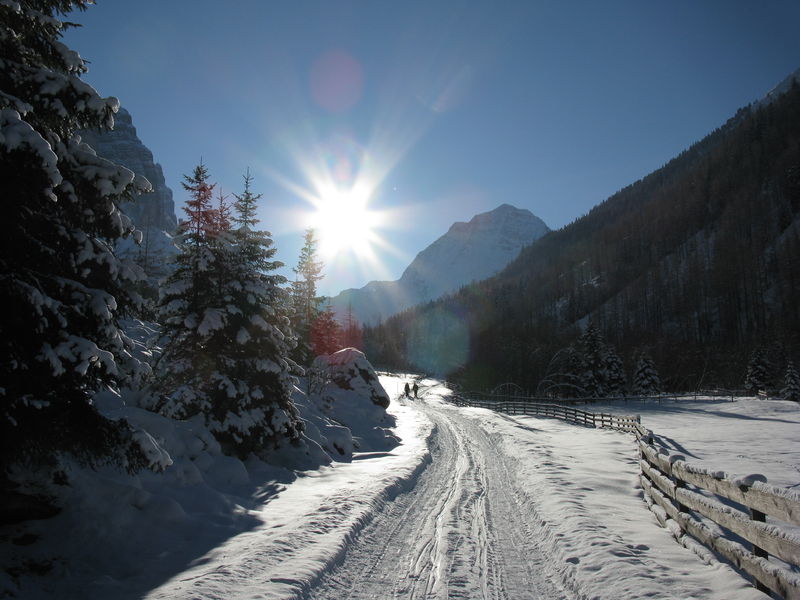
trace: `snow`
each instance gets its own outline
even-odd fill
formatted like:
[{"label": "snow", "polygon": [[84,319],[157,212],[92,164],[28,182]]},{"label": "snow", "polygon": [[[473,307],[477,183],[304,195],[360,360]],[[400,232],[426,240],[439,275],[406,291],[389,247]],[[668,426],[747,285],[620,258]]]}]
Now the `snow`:
[{"label": "snow", "polygon": [[762,474],[772,486],[800,489],[800,445],[797,440],[800,429],[800,405],[795,402],[780,400],[764,400],[751,397],[737,397],[734,401],[700,397],[697,401],[632,401],[590,405],[586,410],[620,414],[641,414],[642,424],[653,432],[656,444],[672,452],[683,454],[688,464],[709,473],[718,472],[721,477],[752,474]]},{"label": "snow", "polygon": [[10,109],[1,109],[0,114],[0,146],[7,152],[12,152],[16,150],[31,151],[39,157],[43,169],[49,180],[50,186],[44,191],[52,196],[52,188],[60,184],[63,179],[57,165],[58,159],[50,144],[36,131],[27,122],[22,119],[17,111]]},{"label": "snow", "polygon": [[[164,472],[140,474],[133,478],[109,469],[93,472],[73,466],[69,473],[72,485],[63,491],[71,509],[49,519],[3,529],[0,562],[5,565],[39,565],[48,572],[45,577],[24,576],[19,590],[6,573],[0,576],[0,591],[26,598],[172,598],[197,594],[201,597],[233,597],[226,592],[233,585],[239,597],[288,597],[317,579],[344,551],[346,544],[370,519],[380,505],[411,485],[427,463],[430,422],[408,407],[394,404],[389,414],[397,423],[393,432],[405,442],[391,451],[354,452],[352,461],[300,472],[250,459],[247,463],[221,454],[219,445],[197,419],[178,422],[139,408],[128,406],[117,396],[108,393],[98,399],[98,407],[111,418],[126,418],[137,430],[136,440]],[[29,546],[8,543],[29,534],[42,540]],[[362,398],[371,409],[380,408]]]},{"label": "snow", "polygon": [[[553,419],[505,415],[482,409],[457,408],[445,401],[450,392],[433,379],[420,379],[420,400],[401,398],[401,389],[411,376],[383,376],[379,380],[392,402],[386,410],[371,401],[366,389],[354,394],[327,380],[319,393],[295,393],[308,436],[306,455],[287,447],[275,466],[252,458],[244,462],[221,454],[219,444],[197,419],[178,422],[134,406],[111,393],[97,397],[99,410],[110,417],[127,419],[137,431],[136,439],[158,471],[132,477],[105,468],[95,472],[70,467],[71,486],[62,490],[71,507],[54,518],[1,529],[0,562],[46,573],[22,575],[19,589],[8,573],[0,575],[0,592],[26,598],[366,598],[370,597],[713,598],[734,600],[764,598],[749,583],[686,538],[682,547],[647,508],[639,483],[636,442],[631,433],[584,428]],[[732,403],[711,402],[613,405],[602,412],[640,413],[664,447],[678,447],[690,460],[740,473],[760,472],[788,486],[797,485],[797,407],[780,402],[739,400]],[[292,470],[292,462],[321,460],[326,454],[338,460],[314,469]],[[349,353],[348,365],[361,361],[359,354]],[[760,477],[742,478],[761,487]],[[778,456],[784,461],[763,469]]]}]

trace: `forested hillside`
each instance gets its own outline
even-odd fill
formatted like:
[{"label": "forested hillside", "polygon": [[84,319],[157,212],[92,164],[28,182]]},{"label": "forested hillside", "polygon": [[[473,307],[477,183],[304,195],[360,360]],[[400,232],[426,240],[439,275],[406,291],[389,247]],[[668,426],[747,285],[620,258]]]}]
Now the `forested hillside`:
[{"label": "forested hillside", "polygon": [[381,363],[444,372],[476,388],[511,380],[533,391],[553,371],[553,355],[573,343],[591,321],[609,344],[617,348],[629,374],[640,351],[652,355],[667,388],[684,390],[713,386],[743,387],[747,365],[755,354],[764,355],[764,386],[780,386],[787,363],[800,349],[798,290],[800,283],[800,86],[795,82],[787,93],[771,102],[745,108],[723,126],[653,173],[617,193],[571,224],[547,235],[529,247],[498,276],[466,288],[441,301],[408,311],[367,332],[367,351]]}]

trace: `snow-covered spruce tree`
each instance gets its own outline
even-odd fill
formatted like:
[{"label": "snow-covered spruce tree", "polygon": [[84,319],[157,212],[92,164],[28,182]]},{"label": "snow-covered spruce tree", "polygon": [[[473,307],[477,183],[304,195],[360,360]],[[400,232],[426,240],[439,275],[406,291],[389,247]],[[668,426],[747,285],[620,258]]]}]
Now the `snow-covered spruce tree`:
[{"label": "snow-covered spruce tree", "polygon": [[760,390],[765,390],[769,380],[770,365],[766,354],[762,348],[758,348],[752,352],[748,363],[744,385],[745,389],[755,394]]},{"label": "snow-covered spruce tree", "polygon": [[91,464],[109,460],[135,470],[144,458],[133,442],[127,424],[105,420],[90,403],[94,392],[107,386],[116,387],[124,376],[142,374],[146,368],[130,355],[130,343],[118,326],[117,317],[137,303],[132,286],[141,276],[141,269],[114,256],[115,240],[136,234],[132,223],[119,209],[119,205],[151,187],[145,179],[100,157],[75,134],[78,129],[111,128],[119,102],[114,98],[103,98],[79,77],[88,70],[83,59],[59,40],[70,24],[61,20],[72,8],[85,9],[89,1],[24,0],[17,2],[0,2],[0,184],[4,201],[2,248],[0,255],[0,326],[3,357],[0,368],[0,449],[6,466],[16,461],[55,464],[58,453],[67,452]]},{"label": "snow-covered spruce tree", "polygon": [[792,361],[788,361],[784,379],[784,386],[780,393],[785,400],[800,402],[800,377]]},{"label": "snow-covered spruce tree", "polygon": [[634,394],[640,396],[649,396],[659,394],[662,390],[661,381],[657,371],[653,360],[648,353],[642,352],[638,358],[634,374],[633,389]]},{"label": "snow-covered spruce tree", "polygon": [[224,222],[217,210],[211,207],[212,186],[205,167],[200,164],[183,184],[191,196],[186,208],[188,219],[182,226],[178,267],[162,288],[161,304],[164,329],[169,339],[160,363],[160,412],[172,417],[185,419],[199,415],[228,453],[243,457],[251,453],[266,454],[285,440],[299,439],[302,427],[290,397],[295,366],[288,357],[295,341],[283,308],[283,277],[271,272],[282,265],[272,259],[275,251],[268,233],[254,230],[256,196],[250,190],[251,177],[245,175],[245,192],[236,199],[235,230],[219,229]]},{"label": "snow-covered spruce tree", "polygon": [[607,394],[605,376],[605,345],[601,332],[591,322],[578,341],[578,348],[582,361],[581,385],[587,397],[602,397]]},{"label": "snow-covered spruce tree", "polygon": [[310,342],[311,327],[320,312],[320,306],[323,299],[317,296],[317,282],[322,279],[321,273],[323,266],[317,255],[317,242],[314,229],[307,229],[304,236],[304,245],[299,256],[297,268],[293,269],[296,277],[291,285],[292,305],[293,309],[292,319],[294,328],[298,335],[300,342],[295,353],[295,359],[307,365],[312,361]]},{"label": "snow-covered spruce tree", "polygon": [[607,395],[615,397],[624,395],[627,381],[622,360],[617,353],[614,347],[609,344],[605,345],[604,362],[605,366],[604,371],[605,389]]}]

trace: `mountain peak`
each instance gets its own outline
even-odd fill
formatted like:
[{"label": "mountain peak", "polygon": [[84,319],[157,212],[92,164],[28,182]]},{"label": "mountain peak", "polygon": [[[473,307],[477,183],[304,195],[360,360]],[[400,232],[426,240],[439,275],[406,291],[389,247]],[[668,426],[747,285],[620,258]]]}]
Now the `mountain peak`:
[{"label": "mountain peak", "polygon": [[777,85],[773,88],[760,100],[755,103],[755,107],[767,105],[775,101],[780,96],[790,90],[795,81],[800,82],[800,67],[790,74]]},{"label": "mountain peak", "polygon": [[448,232],[418,254],[396,282],[371,282],[359,290],[353,289],[341,293],[331,301],[338,314],[345,312],[349,307],[361,322],[372,324],[414,305],[440,297],[474,281],[485,279],[497,273],[516,257],[522,249],[549,231],[545,223],[529,211],[505,203],[490,211],[473,216],[469,222],[456,222],[449,228]]}]

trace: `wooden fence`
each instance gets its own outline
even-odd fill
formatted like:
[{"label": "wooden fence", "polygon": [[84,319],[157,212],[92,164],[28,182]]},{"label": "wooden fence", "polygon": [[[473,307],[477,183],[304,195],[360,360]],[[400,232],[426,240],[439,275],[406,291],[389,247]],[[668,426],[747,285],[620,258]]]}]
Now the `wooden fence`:
[{"label": "wooden fence", "polygon": [[[800,599],[800,573],[791,571],[791,567],[800,568],[800,529],[793,529],[800,526],[800,502],[797,495],[785,489],[767,485],[764,477],[729,480],[716,473],[687,464],[682,455],[667,453],[653,444],[654,434],[637,423],[634,431],[638,441],[641,473],[640,477],[646,500],[662,525],[670,530],[681,543],[688,544],[684,536],[689,536],[728,560],[754,578],[756,587],[765,593],[771,591],[788,600]],[[710,520],[725,531],[723,533],[709,525]],[[770,556],[788,564],[788,568]]]},{"label": "wooden fence", "polygon": [[571,406],[550,402],[539,402],[524,398],[493,397],[486,394],[453,395],[450,400],[456,405],[485,408],[509,414],[552,417],[588,427],[603,427],[633,432],[638,440],[640,479],[646,500],[663,527],[669,529],[681,544],[691,546],[688,537],[728,560],[736,567],[753,577],[756,588],[767,593],[772,592],[787,600],[800,600],[800,500],[796,493],[769,485],[763,477],[730,480],[686,463],[682,455],[665,453],[665,449],[654,445],[654,434],[641,425],[639,416],[625,416],[584,411]]},{"label": "wooden fence", "polygon": [[504,397],[494,397],[487,395],[456,395],[450,399],[455,405],[472,407],[485,408],[513,415],[524,415],[549,417],[561,419],[572,423],[590,427],[602,427],[634,432],[636,426],[640,424],[639,416],[630,416],[588,412],[574,407],[553,402],[537,402],[524,398]]},{"label": "wooden fence", "polygon": [[723,390],[706,390],[686,393],[665,393],[647,396],[628,395],[624,396],[608,396],[599,398],[583,397],[557,397],[516,394],[518,395],[498,394],[490,392],[467,391],[458,393],[463,397],[473,399],[502,400],[524,401],[538,403],[566,405],[619,404],[629,404],[659,402],[675,402],[705,400],[713,399],[718,402],[733,401],[736,396],[752,396],[752,393]]}]

